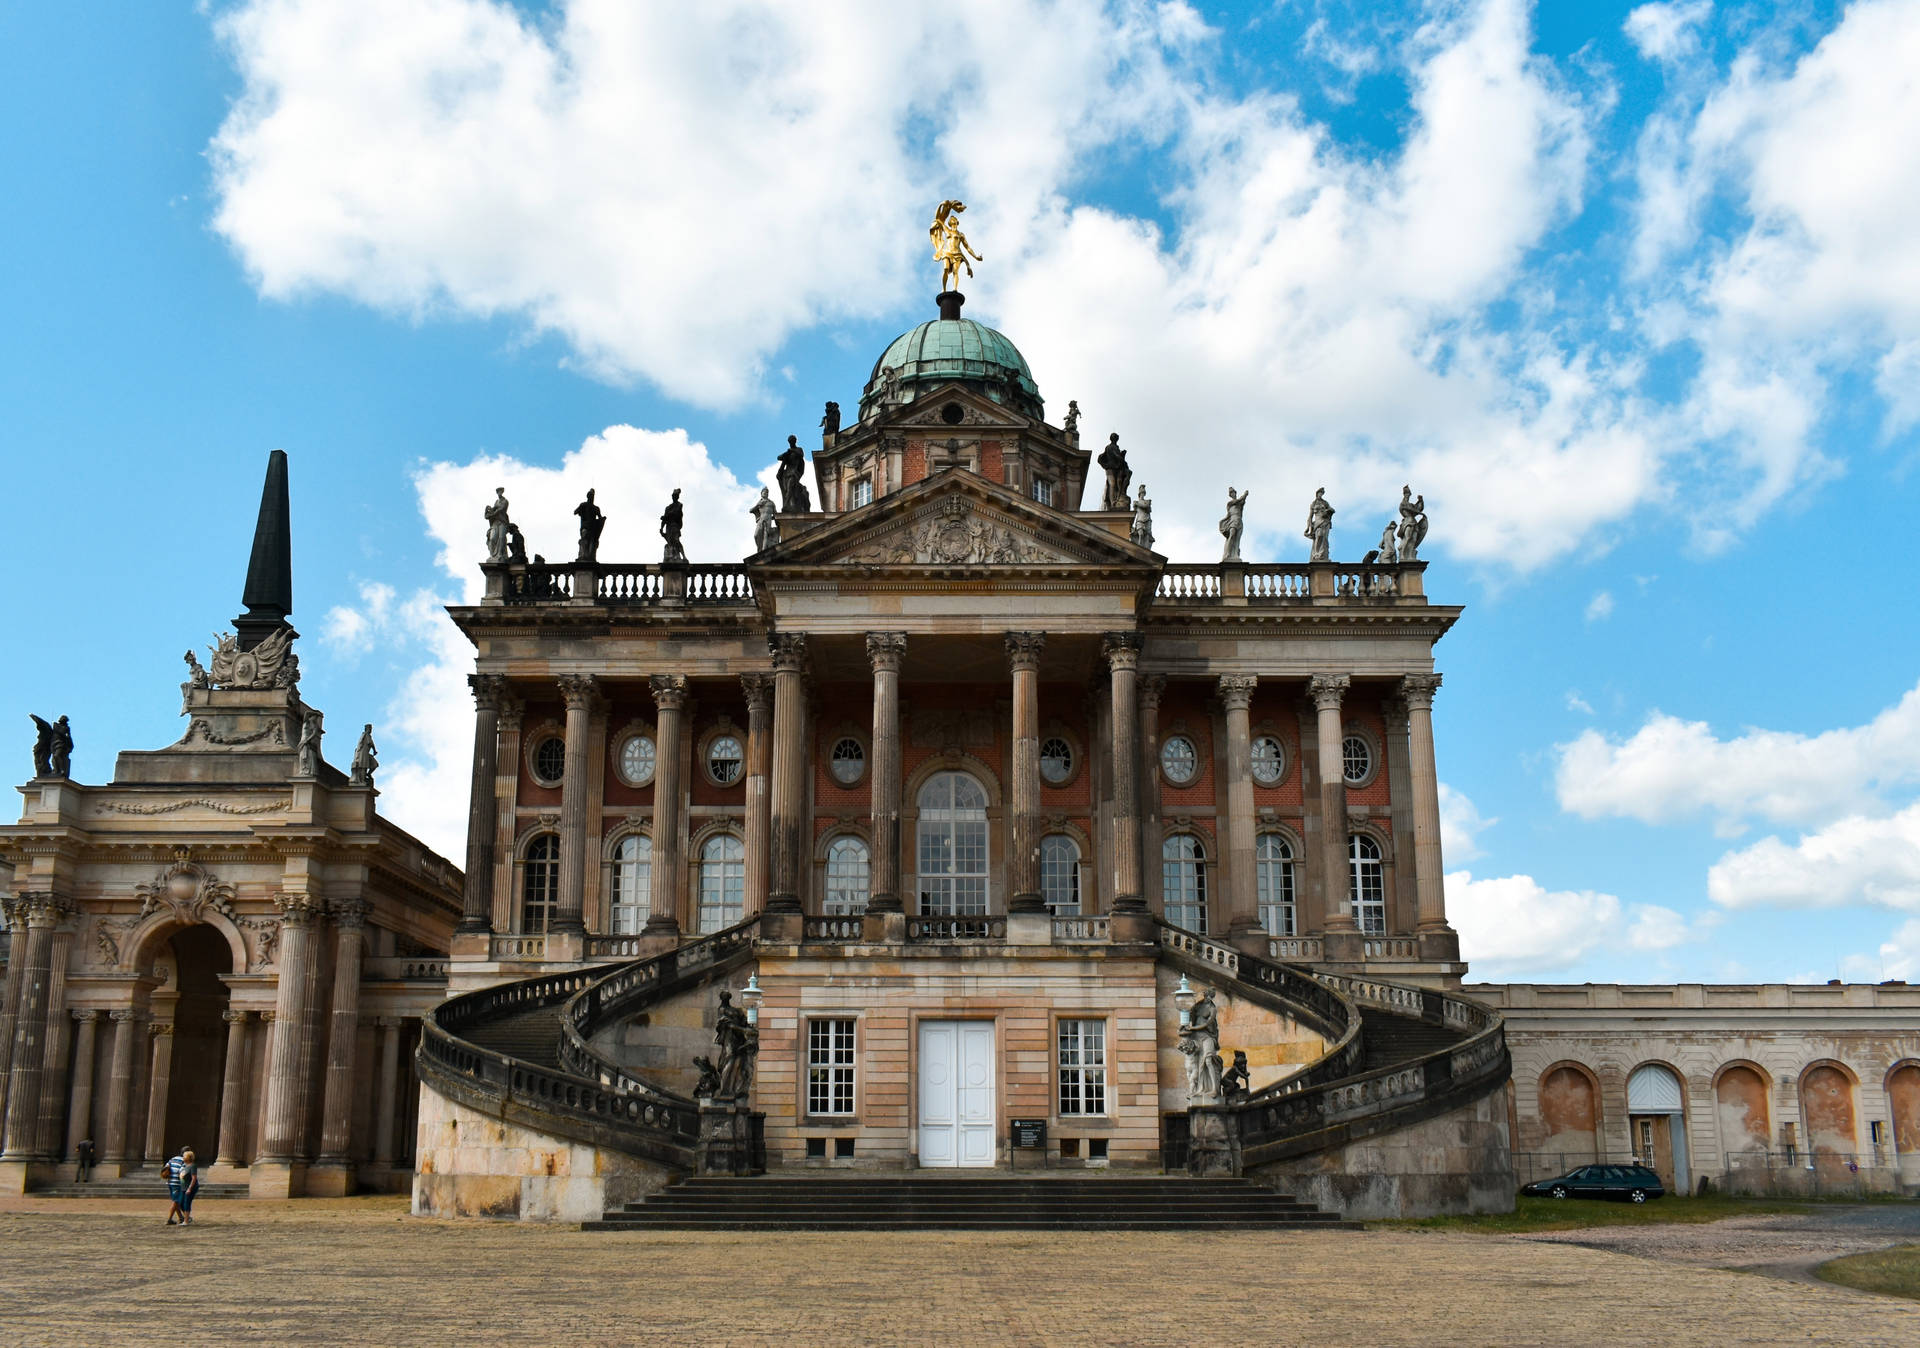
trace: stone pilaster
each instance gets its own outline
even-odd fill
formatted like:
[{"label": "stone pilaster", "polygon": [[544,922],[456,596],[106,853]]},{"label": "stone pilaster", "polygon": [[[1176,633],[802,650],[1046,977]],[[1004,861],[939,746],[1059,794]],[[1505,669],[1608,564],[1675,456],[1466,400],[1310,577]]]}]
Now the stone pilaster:
[{"label": "stone pilaster", "polygon": [[109,1079],[105,1136],[101,1143],[101,1160],[110,1177],[118,1174],[128,1160],[129,1130],[139,1024],[136,1011],[127,1007],[109,1012],[114,1029]]},{"label": "stone pilaster", "polygon": [[[150,1065],[148,1083],[145,1161],[151,1167],[165,1162],[171,1154],[166,1133],[175,1027],[171,1022],[153,1022],[148,1027],[150,1042]],[[180,1145],[191,1146],[191,1139],[180,1139]]]},{"label": "stone pilaster", "polygon": [[495,780],[496,818],[492,895],[493,899],[492,926],[494,930],[510,929],[512,924],[513,872],[517,827],[516,805],[519,782],[525,703],[515,693],[502,694],[498,716],[499,746]]},{"label": "stone pilaster", "polygon": [[905,632],[877,632],[868,634],[867,651],[873,673],[873,718],[869,772],[872,836],[870,897],[867,912],[884,915],[904,911],[899,891],[903,760],[901,740],[899,674],[906,644]]},{"label": "stone pilaster", "polygon": [[362,934],[369,908],[363,900],[335,905],[333,977],[320,1154],[309,1177],[308,1192],[323,1196],[342,1196],[353,1191],[353,1173],[350,1151],[359,1022],[359,999],[362,963]]},{"label": "stone pilaster", "polygon": [[102,1013],[96,1009],[74,1010],[71,1014],[76,1025],[67,1132],[63,1155],[70,1159],[78,1159],[79,1142],[91,1138],[94,1077],[97,1050],[98,1028]]},{"label": "stone pilaster", "polygon": [[1138,664],[1141,642],[1138,633],[1120,632],[1106,634],[1102,648],[1110,670],[1113,791],[1112,869],[1112,912],[1136,914],[1147,911],[1141,877],[1140,765]]},{"label": "stone pilaster", "polygon": [[0,896],[8,926],[6,936],[8,955],[4,985],[0,990],[0,1135],[4,1134],[5,1103],[8,1098],[14,1029],[25,969],[28,938],[23,900],[10,895]]},{"label": "stone pilaster", "polygon": [[686,678],[675,675],[653,675],[649,687],[656,705],[656,736],[650,910],[644,933],[649,936],[677,938],[683,929],[678,910],[679,879],[682,867],[681,840],[683,830],[680,816],[685,708],[688,693]]},{"label": "stone pilaster", "polygon": [[1315,707],[1320,780],[1318,790],[1323,833],[1324,911],[1321,916],[1323,931],[1330,935],[1345,935],[1358,932],[1348,895],[1349,869],[1347,854],[1347,807],[1343,752],[1344,726],[1341,709],[1352,679],[1347,675],[1317,675],[1310,680],[1309,693]]},{"label": "stone pilaster", "polygon": [[1253,676],[1229,675],[1218,678],[1217,689],[1226,720],[1226,814],[1224,834],[1226,861],[1227,934],[1231,943],[1264,957],[1268,946],[1259,921],[1255,867],[1255,822],[1251,756],[1250,702],[1258,680]]},{"label": "stone pilaster", "polygon": [[50,960],[50,978],[36,1151],[44,1160],[53,1161],[60,1157],[63,1139],[62,1118],[68,1097],[68,1068],[69,1022],[67,999],[67,971],[74,934],[71,922],[64,922],[55,931]]},{"label": "stone pilaster", "polygon": [[495,784],[498,771],[499,727],[502,699],[511,694],[504,676],[476,674],[467,676],[476,707],[462,919],[455,930],[466,935],[488,935],[492,929],[494,873],[499,807]]},{"label": "stone pilaster", "polygon": [[250,1102],[249,1079],[249,1012],[230,1008],[222,1014],[229,1030],[222,1087],[216,1166],[236,1168],[242,1166],[246,1141],[246,1123]]},{"label": "stone pilaster", "polygon": [[323,905],[310,894],[283,893],[275,899],[282,913],[275,1015],[271,1023],[265,1117],[253,1167],[252,1190],[255,1197],[289,1197],[301,1192],[305,1173],[307,1124],[309,1111],[314,1009],[309,993],[318,963],[315,946]]},{"label": "stone pilaster", "polygon": [[[4,1151],[0,1151],[0,1162],[27,1162],[38,1157],[41,1089],[44,1076],[48,1014],[53,982],[52,961],[57,926],[70,910],[66,900],[47,891],[33,891],[20,894],[14,912],[26,925],[24,953],[17,938],[12,953],[21,960],[20,982],[15,1014],[4,1126]],[[17,1191],[24,1189],[25,1177],[22,1170]]]},{"label": "stone pilaster", "polygon": [[806,700],[806,635],[799,633],[774,633],[768,638],[774,671],[774,729],[770,859],[771,867],[768,913],[794,915],[801,913],[802,874],[809,840],[806,814],[808,757],[805,740]]},{"label": "stone pilaster", "polygon": [[[1412,782],[1417,909],[1417,931],[1422,939],[1423,954],[1430,943],[1435,947],[1432,957],[1457,958],[1457,940],[1446,920],[1437,771],[1431,716],[1432,700],[1442,681],[1438,673],[1403,676],[1399,690],[1409,717],[1409,756]],[[1450,937],[1453,954],[1445,952]]]},{"label": "stone pilaster", "polygon": [[1038,665],[1046,634],[1037,632],[1009,632],[1005,639],[1012,675],[1012,749],[1009,770],[1009,810],[1011,822],[1008,856],[1009,897],[1007,907],[1008,914],[1044,912],[1044,901],[1040,892],[1038,847],[1039,749]]},{"label": "stone pilaster", "polygon": [[586,870],[589,864],[588,817],[590,789],[591,724],[595,706],[599,699],[597,680],[591,675],[566,675],[556,680],[565,703],[565,765],[562,788],[559,880],[557,902],[549,933],[584,936],[584,905]]},{"label": "stone pilaster", "polygon": [[755,673],[742,676],[742,685],[748,708],[747,769],[745,789],[745,870],[744,903],[746,917],[764,911],[769,890],[769,848],[771,832],[771,791],[773,678],[768,674]]},{"label": "stone pilaster", "polygon": [[380,1040],[380,1074],[377,1088],[373,1158],[377,1167],[390,1168],[395,1155],[394,1136],[397,1113],[400,1032],[402,1023],[399,1017],[381,1017],[378,1021]]},{"label": "stone pilaster", "polygon": [[1138,808],[1143,898],[1151,909],[1161,896],[1160,837],[1159,707],[1166,680],[1165,675],[1147,674],[1138,677]]}]

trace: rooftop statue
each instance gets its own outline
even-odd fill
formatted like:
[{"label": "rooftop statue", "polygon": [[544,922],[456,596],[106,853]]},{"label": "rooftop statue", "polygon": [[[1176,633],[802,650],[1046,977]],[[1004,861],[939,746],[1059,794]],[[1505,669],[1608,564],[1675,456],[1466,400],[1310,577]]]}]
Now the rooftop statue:
[{"label": "rooftop statue", "polygon": [[1397,520],[1390,518],[1383,531],[1379,548],[1374,559],[1376,564],[1389,567],[1397,562],[1396,547],[1396,532]]},{"label": "rooftop statue", "polygon": [[779,528],[776,516],[776,508],[771,499],[769,489],[763,486],[758,500],[750,509],[755,522],[755,552],[765,551],[779,542]]},{"label": "rooftop statue", "polygon": [[1319,488],[1311,504],[1304,535],[1312,541],[1311,561],[1321,562],[1330,560],[1330,537],[1331,525],[1335,510],[1325,499],[1325,488]]},{"label": "rooftop statue", "polygon": [[207,689],[211,688],[211,679],[205,668],[201,666],[194,652],[190,649],[184,653],[184,659],[189,669],[188,679],[181,684],[183,702],[180,715],[185,716],[190,712],[191,695],[194,690]]},{"label": "rooftop statue", "polygon": [[1226,512],[1218,526],[1224,541],[1222,562],[1241,562],[1240,549],[1244,525],[1243,521],[1244,507],[1251,492],[1237,494],[1230,485]]},{"label": "rooftop statue", "polygon": [[69,778],[73,740],[67,715],[60,716],[55,723],[50,723],[36,715],[29,714],[37,728],[36,739],[33,751],[34,778]]},{"label": "rooftop statue", "polygon": [[797,446],[797,437],[789,435],[787,448],[778,456],[777,482],[782,493],[781,513],[809,513],[811,509],[810,494],[804,482],[806,463],[805,453]]},{"label": "rooftop statue", "polygon": [[1077,441],[1080,410],[1076,400],[1069,400],[1067,413],[1063,421],[1063,432],[1069,438]]},{"label": "rooftop statue", "polygon": [[296,772],[298,776],[313,777],[318,776],[320,766],[323,761],[321,742],[323,734],[323,715],[319,711],[308,709],[303,716],[297,744],[297,759]]},{"label": "rooftop statue", "polygon": [[372,723],[365,723],[352,760],[349,781],[354,785],[371,787],[378,765]]},{"label": "rooftop statue", "polygon": [[573,513],[580,518],[579,548],[577,561],[587,563],[596,561],[599,543],[606,521],[604,513],[595,503],[593,489],[589,489],[584,500]]},{"label": "rooftop statue", "polygon": [[487,559],[489,563],[500,563],[508,560],[508,531],[511,527],[508,516],[509,504],[502,487],[496,487],[496,499],[486,507],[484,514],[487,524]]},{"label": "rooftop statue", "polygon": [[1133,514],[1130,529],[1130,541],[1137,545],[1151,549],[1154,541],[1151,519],[1152,504],[1148,496],[1146,487],[1142,484],[1139,488],[1137,498],[1133,504]]},{"label": "rooftop statue", "polygon": [[685,565],[688,561],[681,542],[684,511],[680,501],[681,489],[673,489],[670,503],[663,512],[659,528],[660,535],[665,542],[663,564]]},{"label": "rooftop statue", "polygon": [[260,689],[291,686],[297,679],[297,665],[289,650],[294,634],[293,628],[283,625],[248,651],[241,651],[235,634],[217,634],[217,645],[210,649],[209,673],[214,686],[230,689]]},{"label": "rooftop statue", "polygon": [[841,427],[841,411],[839,405],[836,401],[827,401],[821,423],[824,435],[828,437],[836,435]]},{"label": "rooftop statue", "polygon": [[1408,486],[1403,486],[1403,493],[1399,509],[1400,522],[1398,532],[1399,550],[1398,559],[1402,562],[1418,561],[1418,549],[1428,532],[1428,521],[1424,509],[1424,495],[1414,499]]},{"label": "rooftop statue", "polygon": [[1128,490],[1133,475],[1126,459],[1126,452],[1120,447],[1118,433],[1114,432],[1096,460],[1097,464],[1107,473],[1102,509],[1108,511],[1123,511],[1128,509]]},{"label": "rooftop statue", "polygon": [[507,559],[510,563],[523,565],[528,562],[523,533],[517,525],[509,521],[506,525]]},{"label": "rooftop statue", "polygon": [[946,293],[956,290],[960,271],[964,268],[969,279],[974,273],[966,258],[970,254],[975,261],[985,259],[972,249],[959,225],[959,213],[966,209],[961,201],[949,199],[940,203],[930,230],[934,256],[942,265],[942,288]]}]

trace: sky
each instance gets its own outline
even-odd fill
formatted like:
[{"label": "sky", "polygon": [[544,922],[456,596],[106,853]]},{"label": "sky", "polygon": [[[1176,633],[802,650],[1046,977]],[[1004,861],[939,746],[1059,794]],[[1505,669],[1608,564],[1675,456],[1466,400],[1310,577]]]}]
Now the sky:
[{"label": "sky", "polygon": [[1920,978],[1920,644],[1908,584],[1920,408],[1920,0],[1836,4],[1098,3],[1093,0],[673,5],[485,0],[146,1],[1,9],[0,427],[13,581],[0,698],[25,780],[33,712],[72,717],[79,780],[110,780],[115,752],[173,741],[182,650],[206,647],[236,612],[267,451],[290,453],[303,695],[327,713],[337,762],[363,720],[377,727],[383,811],[454,859],[463,854],[472,653],[442,611],[477,594],[485,501],[504,484],[532,550],[566,554],[573,506],[591,485],[609,516],[602,556],[646,560],[666,492],[684,488],[693,560],[734,560],[751,549],[747,506],[789,433],[809,438],[829,397],[850,408],[886,342],[933,312],[925,224],[940,199],[963,198],[979,264],[967,311],[1020,345],[1056,422],[1075,398],[1090,432],[1119,431],[1173,560],[1209,561],[1226,487],[1249,487],[1246,556],[1302,561],[1305,506],[1319,486],[1336,506],[1335,556],[1359,557],[1409,483],[1430,508],[1428,595],[1467,610],[1436,650],[1448,905],[1476,978],[1648,982]]}]

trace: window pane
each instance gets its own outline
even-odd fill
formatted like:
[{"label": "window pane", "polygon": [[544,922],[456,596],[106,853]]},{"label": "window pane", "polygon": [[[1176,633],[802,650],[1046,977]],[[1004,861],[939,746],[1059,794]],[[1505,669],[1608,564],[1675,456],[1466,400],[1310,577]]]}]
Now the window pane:
[{"label": "window pane", "polygon": [[534,764],[535,774],[544,781],[558,781],[563,777],[565,766],[565,743],[560,737],[551,736],[542,740],[536,748]]},{"label": "window pane", "polygon": [[1383,865],[1379,846],[1364,834],[1353,834],[1349,842],[1350,876],[1350,899],[1356,924],[1364,935],[1380,935],[1385,934]]},{"label": "window pane", "polygon": [[1059,1112],[1063,1115],[1100,1115],[1105,1113],[1106,1070],[1104,1037],[1105,1021],[1087,1020],[1063,1020],[1058,1023],[1058,1048]]},{"label": "window pane", "polygon": [[864,749],[858,740],[851,737],[843,737],[834,744],[831,751],[829,769],[834,779],[843,785],[851,785],[859,781],[865,770]]},{"label": "window pane", "polygon": [[628,738],[622,746],[620,756],[620,773],[631,785],[643,785],[653,778],[656,752],[654,741],[646,735],[635,735]]},{"label": "window pane", "polygon": [[980,915],[987,911],[988,830],[985,792],[971,776],[956,772],[942,772],[929,779],[920,790],[917,847],[922,915]]},{"label": "window pane", "polygon": [[808,1029],[807,1112],[816,1115],[849,1115],[854,1112],[855,1092],[855,1022],[851,1019],[821,1019],[809,1021]]},{"label": "window pane", "polygon": [[1343,741],[1343,771],[1346,782],[1357,783],[1365,781],[1371,773],[1371,749],[1366,739],[1356,735],[1349,735]]},{"label": "window pane", "polygon": [[1190,784],[1197,775],[1198,757],[1193,741],[1184,736],[1176,735],[1168,738],[1162,746],[1161,757],[1162,769],[1168,780],[1178,785]]},{"label": "window pane", "polygon": [[700,870],[699,932],[703,934],[716,932],[741,921],[744,913],[744,848],[740,839],[730,834],[723,834],[709,839],[702,847]]},{"label": "window pane", "polygon": [[523,899],[520,931],[526,934],[543,934],[548,930],[556,903],[559,862],[559,841],[557,835],[545,834],[535,838],[528,846],[523,863]]},{"label": "window pane", "polygon": [[1080,852],[1075,840],[1065,835],[1053,834],[1042,838],[1040,850],[1042,898],[1054,916],[1078,916],[1081,910],[1080,887]]},{"label": "window pane", "polygon": [[1201,934],[1207,933],[1204,855],[1198,840],[1193,835],[1177,834],[1167,838],[1163,845],[1163,916],[1168,923]]},{"label": "window pane", "polygon": [[708,770],[714,780],[722,784],[730,784],[739,778],[743,763],[743,754],[740,741],[732,735],[720,735],[710,743],[708,751]]},{"label": "window pane", "polygon": [[1072,747],[1064,738],[1053,737],[1044,741],[1040,748],[1039,765],[1041,776],[1050,784],[1057,785],[1066,781],[1072,775],[1074,760]]},{"label": "window pane", "polygon": [[615,935],[638,934],[649,916],[650,896],[651,839],[642,835],[630,835],[619,842],[614,859],[611,929]]},{"label": "window pane", "polygon": [[1295,921],[1294,869],[1290,845],[1277,834],[1268,833],[1259,835],[1256,845],[1256,876],[1260,923],[1263,930],[1274,936],[1296,936]]},{"label": "window pane", "polygon": [[854,481],[852,485],[851,498],[851,505],[856,508],[870,504],[873,498],[873,484],[871,478],[863,478]]},{"label": "window pane", "polygon": [[858,915],[865,912],[869,896],[870,876],[869,850],[865,842],[856,838],[840,838],[829,847],[827,869],[827,887],[823,910],[829,916]]},{"label": "window pane", "polygon": [[1271,736],[1262,736],[1255,739],[1252,746],[1251,765],[1252,776],[1262,785],[1270,786],[1280,782],[1284,772],[1284,750],[1279,740]]}]

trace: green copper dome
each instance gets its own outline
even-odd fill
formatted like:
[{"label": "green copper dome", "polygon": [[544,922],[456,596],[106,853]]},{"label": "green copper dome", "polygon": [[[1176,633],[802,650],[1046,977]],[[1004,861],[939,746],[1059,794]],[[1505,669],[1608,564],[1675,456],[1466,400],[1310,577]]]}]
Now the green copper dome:
[{"label": "green copper dome", "polygon": [[[937,385],[958,381],[1021,414],[1037,418],[1043,417],[1043,402],[1025,359],[1011,341],[1000,332],[973,321],[955,316],[925,322],[894,339],[876,362],[859,406],[862,421],[879,410],[884,386],[883,373],[890,368],[898,369],[899,399],[908,403]],[[957,316],[957,303],[950,310]]]}]

